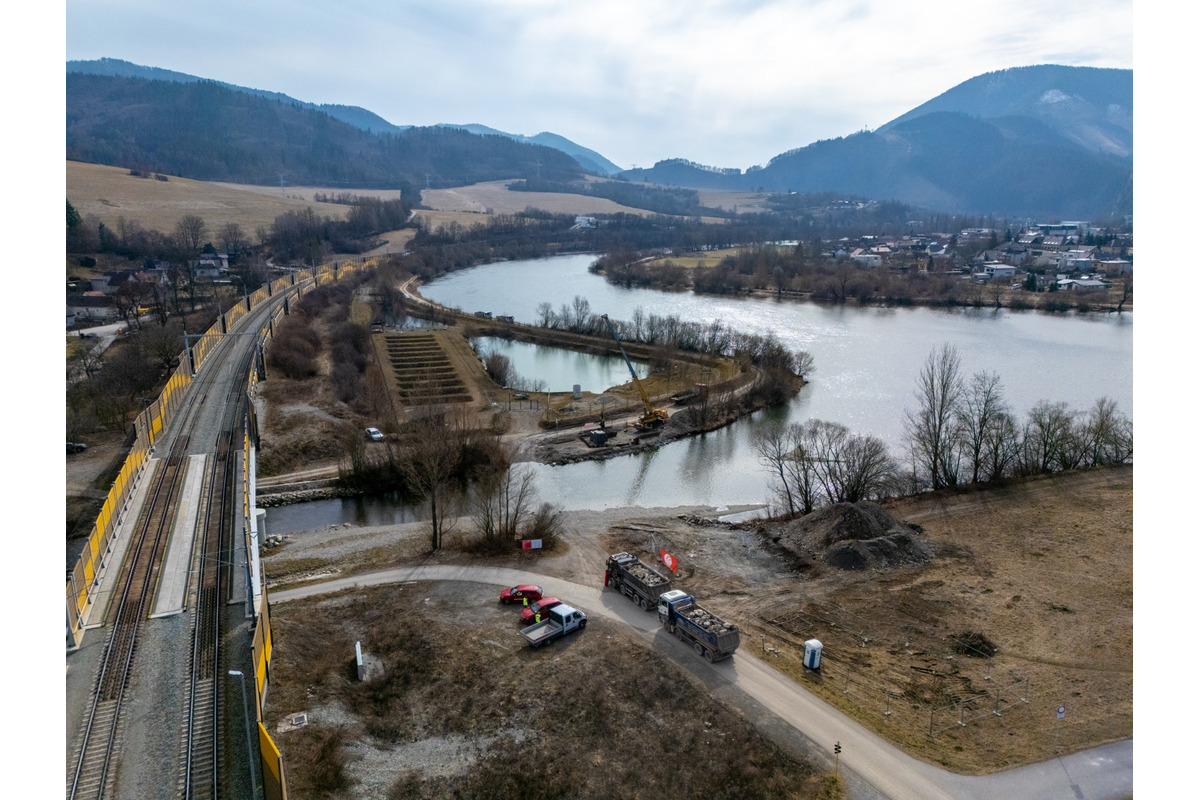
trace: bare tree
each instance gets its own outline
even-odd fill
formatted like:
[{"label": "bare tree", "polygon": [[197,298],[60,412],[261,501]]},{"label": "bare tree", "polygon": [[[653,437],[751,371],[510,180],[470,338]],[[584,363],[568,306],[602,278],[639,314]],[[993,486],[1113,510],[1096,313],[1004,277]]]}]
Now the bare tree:
[{"label": "bare tree", "polygon": [[896,484],[897,465],[887,452],[886,444],[880,438],[869,435],[852,434],[846,437],[838,454],[839,501],[852,503],[880,498],[889,495]]},{"label": "bare tree", "polygon": [[1005,287],[998,279],[992,281],[987,287],[987,293],[991,300],[994,308],[999,309],[1002,307],[1001,300],[1005,292]]},{"label": "bare tree", "polygon": [[545,328],[551,328],[555,315],[552,304],[548,302],[542,302],[537,306],[536,313],[536,319],[539,326]]},{"label": "bare tree", "polygon": [[249,243],[249,239],[238,222],[229,222],[221,227],[218,237],[224,251],[232,261],[237,261]]},{"label": "bare tree", "polygon": [[1007,409],[995,416],[984,432],[984,455],[986,470],[981,473],[987,481],[997,480],[1009,474],[1019,457],[1021,447],[1020,434],[1015,416]]},{"label": "bare tree", "polygon": [[810,352],[802,350],[793,352],[792,365],[792,371],[802,379],[806,379],[808,375],[815,371],[815,360]]},{"label": "bare tree", "polygon": [[176,223],[175,235],[182,248],[188,253],[189,257],[193,257],[201,251],[207,231],[206,222],[196,214],[186,214]]},{"label": "bare tree", "polygon": [[1072,416],[1065,402],[1053,403],[1042,399],[1029,411],[1022,441],[1023,447],[1022,452],[1024,469],[1030,473],[1049,473],[1059,466],[1064,451],[1070,449],[1069,440],[1074,434]]},{"label": "bare tree", "polygon": [[1003,398],[1003,393],[998,373],[975,373],[963,393],[957,415],[957,421],[960,433],[960,446],[971,474],[970,482],[974,483],[1000,476],[989,474],[989,465],[994,463],[992,448],[997,444],[996,428],[1003,425],[1001,417],[1010,412]]},{"label": "bare tree", "polygon": [[184,342],[181,324],[176,323],[167,326],[151,327],[144,330],[141,335],[142,344],[148,355],[152,357],[165,369],[170,369],[174,367],[184,350]]},{"label": "bare tree", "polygon": [[495,383],[502,387],[508,386],[513,376],[513,371],[511,361],[508,356],[494,352],[488,352],[483,359],[483,365],[486,373]]},{"label": "bare tree", "polygon": [[536,495],[533,470],[525,465],[512,467],[483,481],[477,488],[472,503],[471,513],[473,522],[483,538],[485,546],[492,548],[501,548],[515,540],[533,512]]},{"label": "bare tree", "polygon": [[1122,313],[1124,305],[1132,299],[1133,287],[1133,276],[1131,272],[1125,274],[1122,286],[1122,294],[1116,309],[1118,313]]},{"label": "bare tree", "polygon": [[443,414],[430,407],[424,415],[410,422],[407,431],[409,442],[397,461],[409,488],[429,502],[431,551],[440,550],[448,525],[453,496],[452,479],[461,457],[461,439],[446,421]]},{"label": "bare tree", "polygon": [[102,367],[102,355],[98,347],[93,347],[86,339],[73,351],[69,360],[68,383],[72,382],[72,377],[77,375],[80,370],[88,378],[92,378]]},{"label": "bare tree", "polygon": [[811,506],[805,509],[801,503],[799,482],[795,473],[796,465],[807,463],[795,457],[799,442],[799,426],[776,423],[761,428],[753,434],[754,445],[761,461],[767,465],[772,475],[770,487],[776,498],[780,502],[788,517],[811,511]]},{"label": "bare tree", "polygon": [[953,345],[945,344],[930,353],[919,376],[914,394],[918,403],[917,411],[906,411],[904,417],[914,467],[921,477],[928,478],[930,485],[934,490],[957,484],[958,475],[958,407],[962,396],[961,367],[958,351]]},{"label": "bare tree", "polygon": [[898,467],[887,451],[886,444],[877,437],[854,434],[842,424],[819,420],[810,420],[802,424],[776,425],[763,428],[755,437],[755,445],[760,457],[772,471],[772,491],[790,516],[810,512],[822,505],[841,502],[852,503],[885,496],[893,492],[897,483]]},{"label": "bare tree", "polygon": [[1086,422],[1086,430],[1087,462],[1092,465],[1104,465],[1126,463],[1133,455],[1133,440],[1132,421],[1118,410],[1115,401],[1109,398],[1099,398],[1091,410]]},{"label": "bare tree", "polygon": [[572,306],[570,312],[570,330],[577,332],[584,332],[587,328],[588,319],[590,315],[590,304],[587,298],[577,294],[573,299]]}]

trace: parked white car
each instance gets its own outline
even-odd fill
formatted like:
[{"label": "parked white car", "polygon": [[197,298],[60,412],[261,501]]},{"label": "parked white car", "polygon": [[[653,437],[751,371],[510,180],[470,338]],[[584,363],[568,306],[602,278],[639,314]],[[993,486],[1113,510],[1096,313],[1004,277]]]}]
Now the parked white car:
[{"label": "parked white car", "polygon": [[367,438],[373,441],[383,441],[385,437],[383,433],[378,429],[374,427],[367,427],[366,432]]}]

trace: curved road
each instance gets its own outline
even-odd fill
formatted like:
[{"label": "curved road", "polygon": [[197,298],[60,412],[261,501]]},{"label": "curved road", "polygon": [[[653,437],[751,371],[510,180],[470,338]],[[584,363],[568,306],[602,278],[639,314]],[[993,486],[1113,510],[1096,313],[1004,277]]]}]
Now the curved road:
[{"label": "curved road", "polygon": [[[1129,740],[1013,770],[979,777],[957,775],[914,759],[806,691],[743,649],[730,660],[709,664],[662,630],[655,614],[648,614],[624,598],[598,588],[539,574],[538,581],[551,594],[574,597],[585,611],[618,621],[639,630],[649,643],[703,678],[718,698],[736,702],[736,694],[747,696],[828,751],[836,740],[842,744],[841,764],[861,780],[848,780],[854,798],[888,797],[897,800],[1010,800],[1018,797],[1044,800],[1119,800],[1133,795],[1133,743]],[[530,580],[529,572],[502,568],[455,566],[418,566],[373,572],[270,593],[272,604],[353,588],[404,582],[433,581],[460,581],[507,586]]]}]

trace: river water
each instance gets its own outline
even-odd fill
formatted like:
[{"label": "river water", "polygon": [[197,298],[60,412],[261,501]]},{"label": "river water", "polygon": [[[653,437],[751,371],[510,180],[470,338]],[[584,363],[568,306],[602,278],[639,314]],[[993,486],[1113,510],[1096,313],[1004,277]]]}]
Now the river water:
[{"label": "river water", "polygon": [[[768,477],[751,444],[752,433],[768,419],[804,420],[813,418],[842,423],[856,433],[870,433],[883,439],[897,458],[905,457],[904,410],[915,409],[914,384],[930,351],[946,342],[958,348],[965,377],[981,371],[999,373],[1007,401],[1021,418],[1038,400],[1060,401],[1084,415],[1099,397],[1111,397],[1123,413],[1133,417],[1133,313],[1079,315],[983,309],[859,308],[760,298],[728,298],[617,287],[586,271],[593,256],[573,255],[487,265],[452,273],[421,288],[422,295],[446,306],[512,316],[519,322],[536,323],[538,305],[571,306],[577,295],[588,299],[591,313],[628,321],[640,305],[644,312],[706,323],[719,319],[727,327],[753,333],[773,333],[790,348],[811,352],[817,366],[803,390],[787,407],[759,413],[716,432],[670,444],[655,451],[608,460],[553,467],[534,464],[539,497],[567,508],[595,509],[628,505],[655,506],[758,504],[769,500]],[[552,389],[573,373],[537,367],[541,374],[522,377],[545,379]]]}]

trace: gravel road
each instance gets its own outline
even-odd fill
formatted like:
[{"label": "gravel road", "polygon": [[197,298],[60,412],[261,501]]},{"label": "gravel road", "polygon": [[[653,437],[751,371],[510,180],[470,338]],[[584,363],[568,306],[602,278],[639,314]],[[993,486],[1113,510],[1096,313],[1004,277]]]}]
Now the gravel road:
[{"label": "gravel road", "polygon": [[[691,650],[662,631],[654,614],[647,614],[615,593],[603,591],[600,578],[585,585],[545,574],[537,579],[549,593],[567,596],[587,612],[620,621],[640,632],[652,647],[672,656],[689,670],[704,674],[718,698],[737,704],[747,698],[763,706],[816,743],[829,749],[834,741],[842,744],[840,764],[859,779],[851,782],[854,797],[921,798],[925,800],[987,800],[1024,797],[1105,800],[1118,800],[1132,795],[1132,741],[1122,742],[1040,764],[983,777],[959,776],[915,760],[783,677],[744,647],[730,660],[710,664],[696,657]],[[529,580],[530,570],[445,564],[388,569],[272,592],[271,600],[276,603],[348,589],[389,583],[423,581],[462,581],[503,586]]]}]

